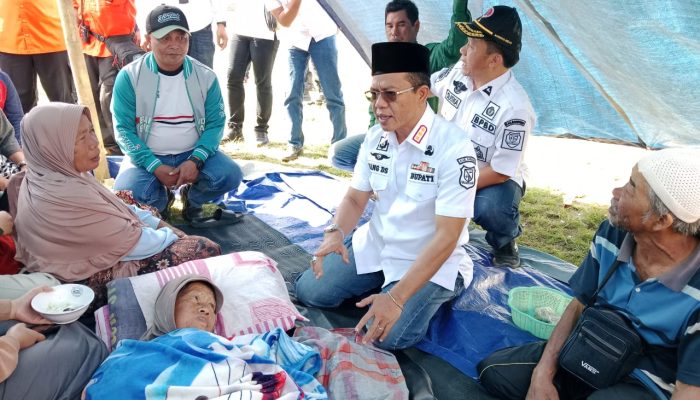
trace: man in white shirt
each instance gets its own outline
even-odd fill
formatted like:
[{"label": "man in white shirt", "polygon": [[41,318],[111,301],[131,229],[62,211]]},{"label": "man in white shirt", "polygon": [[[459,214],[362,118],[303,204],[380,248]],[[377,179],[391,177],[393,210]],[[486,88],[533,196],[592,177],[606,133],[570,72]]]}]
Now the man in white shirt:
[{"label": "man in white shirt", "polygon": [[316,0],[265,0],[265,5],[281,25],[289,28],[285,33],[290,41],[289,58],[291,81],[291,87],[284,104],[291,121],[291,132],[289,142],[289,152],[281,161],[290,161],[296,159],[303,153],[304,137],[302,129],[304,81],[310,58],[316,67],[319,79],[326,101],[333,127],[332,144],[346,137],[345,108],[337,66],[337,53],[335,38],[338,28],[334,22]]},{"label": "man in white shirt", "polygon": [[[369,326],[363,342],[373,342],[381,348],[393,350],[413,346],[424,337],[430,320],[441,304],[453,298],[461,287],[471,284],[473,264],[462,246],[469,241],[468,222],[472,215],[478,172],[474,150],[460,128],[436,115],[426,103],[429,96],[429,50],[420,44],[405,42],[387,42],[372,45],[372,85],[366,96],[372,101],[378,124],[369,129],[360,151],[351,186],[338,208],[333,223],[325,229],[324,240],[316,252],[312,267],[296,280],[296,297],[304,303],[316,307],[337,307],[345,300],[366,295],[356,306],[370,308],[355,329]],[[371,220],[346,239],[345,234],[355,228],[371,196],[376,200]],[[380,287],[380,294],[366,296]]]},{"label": "man in white shirt", "polygon": [[480,176],[477,186],[474,221],[486,230],[486,240],[494,248],[494,264],[517,268],[521,263],[515,239],[523,232],[519,222],[519,204],[525,190],[523,156],[530,133],[536,121],[536,117],[526,93],[517,81],[510,69],[518,62],[521,45],[521,23],[517,12],[513,7],[495,6],[487,11],[484,15],[470,23],[460,22],[457,26],[471,39],[461,50],[462,58],[455,66],[438,71],[431,76],[432,92],[440,98],[439,114],[466,130],[469,138],[473,144],[479,164]]},{"label": "man in white shirt", "polygon": [[279,45],[276,32],[276,21],[261,1],[236,0],[231,28],[233,32],[231,39],[230,58],[227,81],[230,117],[228,123],[229,128],[228,140],[243,141],[242,131],[245,115],[245,95],[244,82],[247,71],[252,62],[257,94],[257,117],[255,129],[257,146],[262,146],[268,143],[268,123],[271,116],[273,96],[272,85],[272,72],[276,55]]}]

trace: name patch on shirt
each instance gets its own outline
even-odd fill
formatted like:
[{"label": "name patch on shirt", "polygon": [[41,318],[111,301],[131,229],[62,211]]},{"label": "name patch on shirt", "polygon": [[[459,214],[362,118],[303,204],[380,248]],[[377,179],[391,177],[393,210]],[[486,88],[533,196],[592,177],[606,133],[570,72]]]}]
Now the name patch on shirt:
[{"label": "name patch on shirt", "polygon": [[458,158],[457,161],[460,166],[459,184],[466,189],[470,189],[474,187],[476,183],[476,160],[472,156],[467,156]]},{"label": "name patch on shirt", "polygon": [[370,172],[375,173],[381,175],[388,175],[389,171],[389,167],[387,166],[375,163],[369,162],[368,164]]},{"label": "name patch on shirt", "polygon": [[489,103],[482,113],[482,115],[492,121],[500,109],[500,106],[495,103],[491,102],[489,102]]},{"label": "name patch on shirt", "polygon": [[502,141],[501,148],[509,150],[518,151],[522,151],[523,143],[524,141],[525,131],[517,131],[505,129]]},{"label": "name patch on shirt", "polygon": [[462,100],[453,93],[448,89],[446,92],[445,96],[445,100],[451,105],[455,108],[459,108],[459,104],[460,105]]},{"label": "name patch on shirt", "polygon": [[488,133],[495,134],[496,128],[496,126],[492,123],[487,120],[483,117],[477,114],[475,114],[472,119],[471,122],[473,127],[477,127],[483,130]]}]

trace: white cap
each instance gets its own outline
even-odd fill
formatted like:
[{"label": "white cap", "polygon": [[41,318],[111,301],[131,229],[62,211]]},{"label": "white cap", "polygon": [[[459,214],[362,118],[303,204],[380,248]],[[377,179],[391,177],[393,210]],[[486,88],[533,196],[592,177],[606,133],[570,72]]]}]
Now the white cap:
[{"label": "white cap", "polygon": [[648,154],[637,163],[638,170],[644,177],[651,188],[663,203],[677,218],[687,223],[694,223],[700,220],[700,150],[680,149],[665,149]]}]

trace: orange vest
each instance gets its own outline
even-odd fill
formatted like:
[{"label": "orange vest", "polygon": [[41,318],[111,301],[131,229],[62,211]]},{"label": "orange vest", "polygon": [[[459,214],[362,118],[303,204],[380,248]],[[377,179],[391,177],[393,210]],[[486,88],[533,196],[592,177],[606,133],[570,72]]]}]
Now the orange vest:
[{"label": "orange vest", "polygon": [[63,51],[66,49],[56,0],[0,0],[0,52],[23,55],[40,54]]},{"label": "orange vest", "polygon": [[[135,25],[136,9],[134,0],[73,0],[73,6],[76,10],[78,14],[78,19],[82,19],[92,32],[106,37],[110,36],[130,34],[134,32]],[[91,35],[89,43],[82,44],[84,54],[97,57],[111,57],[111,54],[104,43]],[[83,8],[81,11],[81,2]]]}]

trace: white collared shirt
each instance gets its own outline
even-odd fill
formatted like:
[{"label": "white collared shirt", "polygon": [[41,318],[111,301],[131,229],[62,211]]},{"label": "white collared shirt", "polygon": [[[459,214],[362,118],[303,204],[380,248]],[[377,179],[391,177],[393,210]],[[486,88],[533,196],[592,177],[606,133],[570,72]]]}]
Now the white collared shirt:
[{"label": "white collared shirt", "polygon": [[453,291],[458,271],[463,275],[465,288],[471,283],[473,263],[462,247],[469,240],[468,221],[472,216],[478,172],[474,150],[462,129],[436,115],[428,106],[423,116],[406,140],[399,144],[395,132],[384,132],[379,124],[370,128],[360,150],[351,185],[355,189],[362,191],[373,191],[377,198],[370,222],[360,227],[353,236],[353,246],[358,274],[383,271],[386,285],[402,278],[434,236],[436,229],[436,215],[467,219],[456,248],[430,281]]},{"label": "white collared shirt", "polygon": [[462,62],[460,61],[452,67],[435,72],[431,77],[431,91],[440,98],[439,114],[465,129],[474,146],[480,168],[490,165],[494,171],[508,176],[522,187],[526,171],[523,155],[531,132],[536,122],[536,116],[527,95],[510,70],[479,88],[474,89],[472,79],[462,74]]},{"label": "white collared shirt", "polygon": [[[337,26],[328,14],[316,0],[302,0],[296,17],[289,28],[280,32],[280,34],[284,39],[289,41],[291,45],[301,50],[308,51],[312,38],[317,42],[336,34],[338,30]],[[271,11],[281,7],[287,9],[290,0],[265,0],[266,7]]]},{"label": "white collared shirt", "polygon": [[242,36],[272,40],[275,38],[275,33],[268,28],[265,19],[265,9],[264,2],[260,0],[233,0],[234,11],[231,15],[231,22],[228,27],[234,34]]}]

